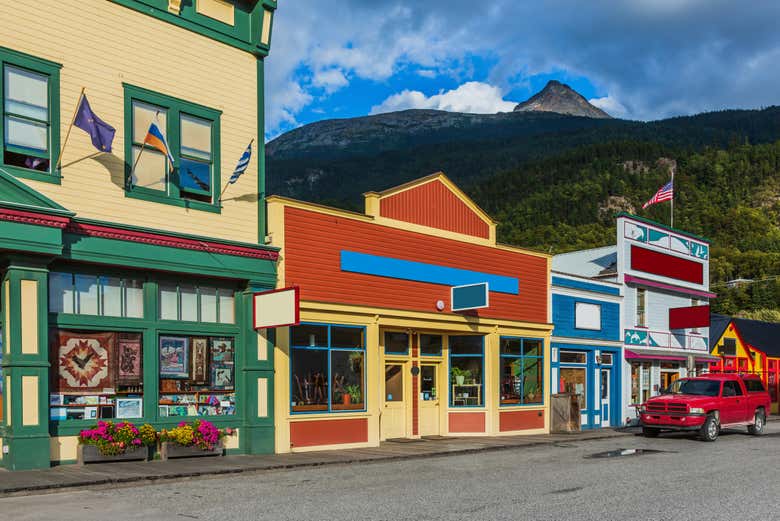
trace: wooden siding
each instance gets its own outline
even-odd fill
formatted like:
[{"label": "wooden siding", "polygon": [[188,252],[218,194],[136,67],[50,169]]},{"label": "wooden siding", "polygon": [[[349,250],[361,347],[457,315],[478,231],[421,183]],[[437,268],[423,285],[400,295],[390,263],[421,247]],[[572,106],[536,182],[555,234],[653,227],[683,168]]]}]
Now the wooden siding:
[{"label": "wooden siding", "polygon": [[301,300],[338,303],[418,311],[436,312],[436,300],[445,301],[449,310],[450,286],[380,277],[340,271],[340,251],[348,250],[519,278],[519,295],[490,292],[490,308],[479,310],[473,314],[486,317],[541,323],[547,323],[547,306],[548,274],[546,258],[461,242],[286,206],[285,211],[284,250],[283,254],[285,284],[301,286]]},{"label": "wooden siding", "polygon": [[454,433],[484,433],[486,428],[485,421],[485,412],[449,412],[449,432]]},{"label": "wooden siding", "polygon": [[534,429],[543,429],[545,425],[544,411],[538,410],[531,410],[529,411],[504,411],[500,412],[499,423],[499,428],[500,432]]},{"label": "wooden siding", "polygon": [[[621,321],[619,304],[592,299],[561,295],[553,293],[552,300],[553,322],[555,326],[553,336],[576,338],[619,341],[621,337],[620,326]],[[601,330],[576,329],[576,302],[592,304],[601,306]]]},{"label": "wooden siding", "polygon": [[438,180],[435,180],[381,199],[380,204],[380,215],[384,217],[482,238],[489,238],[489,225],[476,213],[450,190],[445,184]]},{"label": "wooden siding", "polygon": [[355,419],[325,420],[316,420],[290,423],[290,439],[291,447],[296,448],[316,446],[355,443],[364,443],[368,441],[368,420],[363,418]]},{"label": "wooden siding", "polygon": [[221,175],[224,188],[239,157],[251,139],[257,137],[257,60],[249,54],[173,25],[107,1],[84,3],[46,0],[38,2],[0,2],[0,46],[63,64],[61,75],[61,137],[63,141],[82,86],[86,88],[86,94],[95,113],[117,130],[112,153],[89,157],[96,153],[86,133],[74,127],[64,154],[61,185],[25,180],[20,180],[83,217],[166,230],[257,243],[257,154],[241,180],[227,192],[221,215],[124,197],[124,103],[123,82],[222,111],[221,124]]}]

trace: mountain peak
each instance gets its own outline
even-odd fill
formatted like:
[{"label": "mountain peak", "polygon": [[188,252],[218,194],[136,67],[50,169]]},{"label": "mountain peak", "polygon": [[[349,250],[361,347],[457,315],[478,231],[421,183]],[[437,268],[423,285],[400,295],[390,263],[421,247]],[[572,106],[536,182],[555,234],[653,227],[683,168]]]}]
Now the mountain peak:
[{"label": "mountain peak", "polygon": [[550,80],[542,90],[527,100],[519,104],[514,108],[515,112],[538,111],[559,113],[567,115],[606,119],[611,118],[609,114],[588,102],[585,98],[574,90],[568,85],[555,80]]}]

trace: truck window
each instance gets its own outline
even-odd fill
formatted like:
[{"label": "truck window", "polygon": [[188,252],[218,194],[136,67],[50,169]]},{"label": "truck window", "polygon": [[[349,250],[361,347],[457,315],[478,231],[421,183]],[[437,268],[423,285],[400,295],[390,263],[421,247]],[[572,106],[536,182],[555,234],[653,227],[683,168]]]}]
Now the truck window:
[{"label": "truck window", "polygon": [[720,381],[712,380],[684,379],[680,385],[679,389],[675,392],[682,394],[706,396],[716,397],[720,391]]},{"label": "truck window", "polygon": [[766,392],[762,382],[757,379],[746,379],[744,381],[746,388],[748,392]]},{"label": "truck window", "polygon": [[723,396],[739,396],[743,395],[741,387],[736,381],[725,381],[723,388]]}]

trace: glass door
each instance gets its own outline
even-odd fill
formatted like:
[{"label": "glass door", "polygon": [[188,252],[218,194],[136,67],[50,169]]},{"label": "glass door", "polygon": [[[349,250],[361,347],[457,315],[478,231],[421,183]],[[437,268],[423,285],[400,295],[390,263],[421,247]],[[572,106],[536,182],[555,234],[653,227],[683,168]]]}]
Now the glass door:
[{"label": "glass door", "polygon": [[602,368],[600,374],[600,394],[601,416],[601,427],[608,427],[610,424],[610,416],[611,412],[610,408],[611,392],[611,370],[608,368]]},{"label": "glass door", "polygon": [[384,381],[384,405],[380,422],[381,428],[382,439],[402,438],[407,437],[406,420],[407,416],[405,394],[406,383],[405,372],[405,363],[389,362],[384,365],[385,376]]},{"label": "glass door", "polygon": [[419,401],[419,432],[421,436],[435,436],[440,434],[440,403],[439,394],[438,375],[440,364],[429,363],[420,365],[420,391],[418,399]]}]

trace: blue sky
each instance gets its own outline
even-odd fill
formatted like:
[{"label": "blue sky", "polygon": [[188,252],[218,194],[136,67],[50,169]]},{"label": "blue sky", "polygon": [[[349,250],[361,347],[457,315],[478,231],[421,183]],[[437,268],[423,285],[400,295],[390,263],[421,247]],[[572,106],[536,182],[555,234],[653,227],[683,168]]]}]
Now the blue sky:
[{"label": "blue sky", "polygon": [[646,120],[727,108],[754,108],[780,103],[780,33],[777,29],[780,1],[751,0],[749,9],[733,0],[496,0],[480,3],[469,0],[418,0],[414,2],[390,0],[288,0],[280,2],[274,24],[272,51],[266,65],[267,137],[272,137],[303,124],[323,119],[350,117],[410,108],[425,108],[486,113],[507,111],[542,88],[550,78],[562,81],[616,117]]}]

